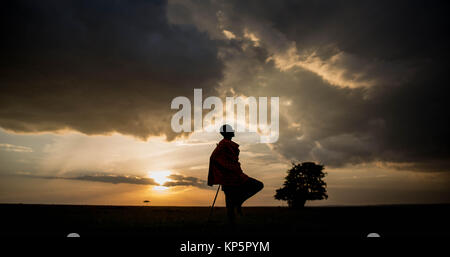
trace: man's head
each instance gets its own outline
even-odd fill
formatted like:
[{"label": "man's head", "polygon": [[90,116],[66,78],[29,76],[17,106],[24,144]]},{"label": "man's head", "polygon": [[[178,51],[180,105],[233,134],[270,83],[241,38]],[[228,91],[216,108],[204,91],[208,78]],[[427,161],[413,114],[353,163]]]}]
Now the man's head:
[{"label": "man's head", "polygon": [[230,125],[226,124],[222,126],[221,126],[220,130],[220,134],[226,139],[230,139],[235,136],[233,128]]}]

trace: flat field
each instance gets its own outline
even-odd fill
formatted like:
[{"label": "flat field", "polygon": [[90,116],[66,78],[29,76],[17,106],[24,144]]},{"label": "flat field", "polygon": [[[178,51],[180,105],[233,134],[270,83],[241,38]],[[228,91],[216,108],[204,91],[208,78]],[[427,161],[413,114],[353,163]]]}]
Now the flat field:
[{"label": "flat field", "polygon": [[131,236],[189,238],[216,238],[233,236],[258,238],[309,237],[327,236],[332,237],[336,236],[363,237],[372,232],[379,233],[382,237],[409,236],[446,236],[450,230],[450,205],[446,204],[438,205],[400,205],[345,207],[307,207],[301,210],[291,210],[285,207],[244,207],[244,217],[238,217],[236,224],[233,226],[227,222],[225,208],[219,207],[214,208],[212,218],[208,221],[210,207],[163,207],[141,206],[105,206],[0,204],[1,222],[1,236],[49,236],[64,237],[70,233],[75,232],[83,236]]}]

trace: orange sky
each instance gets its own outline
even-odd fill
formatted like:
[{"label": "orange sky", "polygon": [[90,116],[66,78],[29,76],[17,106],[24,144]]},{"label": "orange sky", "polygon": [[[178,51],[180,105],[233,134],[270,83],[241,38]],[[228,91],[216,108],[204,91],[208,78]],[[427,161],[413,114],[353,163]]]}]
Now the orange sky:
[{"label": "orange sky", "polygon": [[[172,174],[195,177],[201,180],[206,180],[209,157],[217,141],[204,141],[192,140],[198,136],[196,133],[189,139],[167,142],[162,138],[154,138],[144,141],[117,134],[102,136],[88,136],[75,132],[35,134],[19,134],[9,133],[3,130],[0,134],[0,142],[8,143],[9,147],[1,146],[0,151],[4,170],[0,184],[0,202],[21,203],[107,204],[118,205],[142,205],[144,200],[151,200],[150,205],[159,206],[169,205],[186,206],[209,206],[217,187],[212,188],[193,186],[178,186],[163,188],[156,185],[142,185],[122,183],[117,184],[93,181],[62,179],[89,172],[134,176],[146,178],[153,178],[158,182],[170,181],[166,176]],[[311,205],[345,205],[441,202],[448,187],[449,177],[444,173],[425,173],[396,170],[380,164],[352,165],[337,169],[326,169],[329,195],[329,199],[307,203]],[[264,144],[250,144],[242,143],[240,159],[245,173],[266,183],[263,191],[248,201],[247,205],[259,206],[263,205],[278,206],[285,203],[273,199],[274,190],[281,186],[285,173],[289,167],[289,162],[277,155]],[[218,206],[224,205],[223,192],[218,197]],[[239,134],[235,140],[239,144]]]}]

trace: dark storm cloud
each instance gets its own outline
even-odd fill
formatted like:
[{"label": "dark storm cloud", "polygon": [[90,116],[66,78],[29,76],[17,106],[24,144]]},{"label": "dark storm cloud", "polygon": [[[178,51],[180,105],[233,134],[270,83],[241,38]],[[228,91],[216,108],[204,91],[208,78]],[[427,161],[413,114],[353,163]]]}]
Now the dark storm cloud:
[{"label": "dark storm cloud", "polygon": [[[371,98],[363,100],[355,90],[348,91],[339,89],[331,95],[323,97],[320,103],[331,107],[314,113],[321,124],[329,124],[330,128],[322,132],[328,133],[325,138],[320,136],[321,149],[327,150],[318,158],[326,160],[336,154],[336,159],[331,163],[360,162],[374,160],[398,162],[415,162],[425,170],[450,170],[449,104],[447,94],[448,78],[446,65],[448,61],[448,40],[445,31],[449,24],[446,12],[447,8],[444,2],[408,1],[379,1],[375,2],[363,1],[307,2],[288,2],[277,12],[270,9],[271,13],[278,13],[271,21],[277,29],[301,47],[307,45],[325,51],[329,45],[345,53],[354,55],[368,62],[385,62],[380,71],[369,70],[369,77],[380,78],[370,92]],[[414,71],[405,81],[400,70],[387,80],[382,76],[389,76],[390,64]],[[334,108],[340,108],[343,115],[327,117],[329,112],[336,112]],[[351,72],[359,68],[349,65],[345,67]],[[331,134],[333,127],[341,129]],[[324,93],[330,89],[323,88]]]},{"label": "dark storm cloud", "polygon": [[[169,19],[178,24],[193,24],[217,38],[225,38],[223,30],[228,30],[236,35],[236,39],[230,40],[230,45],[237,44],[245,47],[241,49],[229,47],[238,53],[225,58],[227,65],[224,84],[245,95],[265,95],[280,96],[281,103],[288,98],[292,104],[280,106],[280,138],[273,148],[289,159],[319,161],[329,166],[337,166],[370,162],[382,162],[400,168],[425,171],[450,171],[449,103],[447,94],[448,80],[447,64],[449,60],[447,30],[449,24],[447,16],[448,9],[444,1],[247,1],[174,1],[173,6],[169,6]],[[282,71],[277,66],[276,59],[266,59],[287,53],[293,45],[299,53],[298,61],[308,61],[312,55],[315,66],[307,62]],[[249,46],[245,34],[246,29],[260,39],[259,45]],[[194,10],[201,10],[217,14],[204,16]],[[211,19],[206,21],[199,17]]]},{"label": "dark storm cloud", "polygon": [[[108,2],[98,1],[8,2],[2,6],[2,35],[0,61],[0,126],[17,131],[45,131],[69,128],[89,134],[106,133],[115,131],[144,138],[150,135],[174,136],[170,128],[170,100],[177,95],[191,96],[193,87],[203,88],[206,95],[218,85],[219,93],[233,88],[235,92],[251,96],[281,96],[280,138],[273,148],[288,159],[319,161],[333,167],[370,162],[382,162],[391,167],[425,171],[450,171],[449,109],[447,64],[449,59],[447,32],[448,28],[447,7],[444,1],[274,1],[170,1],[168,6],[161,1]],[[223,30],[231,32],[236,37],[228,40]],[[280,60],[292,65],[284,70]],[[256,43],[250,33],[260,40]]]},{"label": "dark storm cloud", "polygon": [[234,12],[230,14],[233,23],[255,19],[280,31],[289,39],[293,40],[301,47],[307,48],[312,47],[322,50],[323,55],[330,54],[334,48],[329,48],[330,44],[347,53],[353,53],[359,56],[387,60],[422,58],[439,55],[446,46],[446,34],[443,29],[449,24],[446,16],[448,7],[445,1],[410,1],[406,0],[394,1],[362,1],[358,0],[318,1],[308,1],[286,0],[282,1],[270,0],[263,3],[254,0],[248,1],[235,1],[231,5]]},{"label": "dark storm cloud", "polygon": [[222,75],[222,63],[217,58],[216,42],[209,39],[207,33],[201,33],[193,25],[172,25],[167,22],[165,1],[8,1],[2,3],[1,15],[0,86],[0,126],[7,129],[24,132],[49,131],[69,128],[88,134],[101,134],[115,131],[143,138],[153,135],[165,135],[172,139],[174,135],[170,128],[170,119],[173,112],[169,109],[171,99],[180,95],[192,96],[194,87],[203,88],[205,92],[214,87]]}]

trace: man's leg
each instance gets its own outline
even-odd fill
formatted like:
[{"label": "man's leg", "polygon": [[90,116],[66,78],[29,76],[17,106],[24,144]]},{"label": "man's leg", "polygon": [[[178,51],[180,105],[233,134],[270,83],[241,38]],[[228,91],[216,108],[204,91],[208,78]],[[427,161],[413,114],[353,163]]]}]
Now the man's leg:
[{"label": "man's leg", "polygon": [[226,207],[227,211],[227,215],[230,221],[233,222],[234,222],[235,218],[235,214],[234,209],[236,205],[236,191],[233,187],[229,186],[224,186],[222,187],[225,194]]},{"label": "man's leg", "polygon": [[258,192],[263,189],[264,185],[263,183],[255,179],[251,178],[249,178],[244,184],[240,186],[240,192],[238,204],[236,205],[238,213],[242,214],[241,209],[241,205],[248,199],[254,195]]}]

